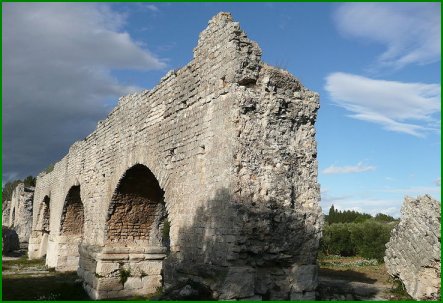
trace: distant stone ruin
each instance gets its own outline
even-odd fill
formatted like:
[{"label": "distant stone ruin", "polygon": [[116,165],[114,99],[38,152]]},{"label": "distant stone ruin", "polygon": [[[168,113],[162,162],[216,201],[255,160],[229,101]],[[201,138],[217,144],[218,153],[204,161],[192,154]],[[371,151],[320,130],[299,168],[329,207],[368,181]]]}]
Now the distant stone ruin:
[{"label": "distant stone ruin", "polygon": [[2,255],[7,255],[19,249],[20,247],[19,239],[17,234],[15,230],[10,228],[6,226],[2,226]]},{"label": "distant stone ruin", "polygon": [[318,94],[307,89],[288,72],[262,63],[260,47],[248,38],[228,13],[218,13],[201,34],[191,62],[182,68],[168,73],[154,89],[122,97],[117,106],[92,134],[71,146],[67,155],[55,165],[53,171],[38,175],[34,203],[33,229],[29,246],[29,256],[34,259],[46,255],[46,264],[59,270],[77,270],[91,298],[96,299],[142,295],[155,292],[157,288],[172,289],[178,284],[196,283],[210,290],[213,299],[260,299],[283,300],[315,299],[317,280],[316,260],[322,221],[319,186],[317,182],[317,150],[314,125],[319,104]]},{"label": "distant stone ruin", "polygon": [[407,292],[416,300],[436,300],[440,298],[441,278],[441,229],[440,218],[441,204],[427,195],[415,199],[406,197],[401,210],[401,220],[398,226],[392,231],[390,240],[385,247],[387,247],[385,259],[386,268],[391,276],[401,279],[405,286]]},{"label": "distant stone ruin", "polygon": [[11,201],[6,201],[3,206],[2,213],[2,224],[16,231],[17,234],[21,243],[28,243],[30,236],[32,228],[33,203],[34,191],[34,187],[25,187],[24,183],[19,183],[13,191]]}]

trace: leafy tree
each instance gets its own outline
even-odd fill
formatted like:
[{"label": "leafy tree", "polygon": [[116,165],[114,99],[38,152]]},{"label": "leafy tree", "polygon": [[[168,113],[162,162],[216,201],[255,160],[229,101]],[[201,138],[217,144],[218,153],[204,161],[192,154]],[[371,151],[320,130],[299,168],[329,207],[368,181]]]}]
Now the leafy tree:
[{"label": "leafy tree", "polygon": [[3,186],[2,191],[2,204],[6,201],[11,201],[13,192],[19,183],[24,183],[25,186],[30,186],[35,187],[36,182],[36,178],[30,175],[31,176],[26,177],[23,181],[19,179],[8,182]]},{"label": "leafy tree", "polygon": [[382,213],[378,213],[374,218],[376,221],[385,222],[392,222],[397,221],[396,219],[391,216],[390,216]]},{"label": "leafy tree", "polygon": [[338,223],[334,224],[326,225],[323,232],[323,237],[321,241],[321,250],[327,255],[331,255],[351,256],[355,255],[356,251],[355,245],[353,244],[350,231],[349,230],[349,224]]},{"label": "leafy tree", "polygon": [[373,217],[369,214],[364,213],[360,213],[356,211],[350,210],[339,211],[335,209],[334,205],[332,205],[329,211],[328,216],[325,216],[325,218],[326,222],[330,224],[337,223],[354,223],[363,222],[367,220],[372,218]]},{"label": "leafy tree", "polygon": [[379,222],[375,220],[369,220],[358,224],[353,224],[351,228],[350,227],[351,240],[354,245],[358,255],[365,258],[370,259],[376,259],[382,262],[384,257],[385,249],[385,244],[389,241],[390,235],[393,225],[391,224],[386,224]]},{"label": "leafy tree", "polygon": [[23,181],[20,180],[16,180],[8,182],[3,186],[2,193],[2,204],[6,201],[11,200],[13,191],[17,186],[17,185]]},{"label": "leafy tree", "polygon": [[25,186],[28,187],[35,187],[36,183],[36,178],[30,175],[31,176],[26,177],[23,181]]}]

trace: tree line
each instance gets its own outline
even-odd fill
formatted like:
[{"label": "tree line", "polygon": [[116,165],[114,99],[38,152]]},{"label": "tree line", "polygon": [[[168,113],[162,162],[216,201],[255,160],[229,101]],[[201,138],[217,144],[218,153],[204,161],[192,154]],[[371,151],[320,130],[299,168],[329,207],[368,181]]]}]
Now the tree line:
[{"label": "tree line", "polygon": [[12,198],[12,194],[15,189],[19,183],[24,183],[25,188],[26,187],[35,187],[36,183],[36,178],[30,175],[22,180],[19,179],[11,181],[5,183],[2,189],[2,204],[6,201],[10,201]]},{"label": "tree line", "polygon": [[322,253],[326,255],[354,256],[358,256],[370,259],[376,259],[379,261],[383,261],[385,250],[385,245],[389,240],[391,231],[399,221],[388,215],[380,213],[375,216],[368,214],[350,210],[340,211],[335,209],[333,204],[325,218],[325,223],[320,246]]}]

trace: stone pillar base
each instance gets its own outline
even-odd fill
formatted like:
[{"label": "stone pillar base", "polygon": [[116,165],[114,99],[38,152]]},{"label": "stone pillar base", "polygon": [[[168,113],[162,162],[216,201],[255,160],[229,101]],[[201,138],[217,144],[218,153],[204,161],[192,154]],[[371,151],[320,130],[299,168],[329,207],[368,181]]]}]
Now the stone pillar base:
[{"label": "stone pillar base", "polygon": [[133,247],[106,247],[85,245],[81,244],[79,250],[80,254],[79,267],[77,271],[78,275],[83,279],[83,286],[92,299],[97,299],[120,298],[141,295],[147,295],[156,292],[157,288],[162,287],[162,266],[163,260],[166,256],[164,248],[160,247],[137,248]]},{"label": "stone pillar base", "polygon": [[49,234],[47,232],[37,231],[33,231],[31,235],[29,240],[28,251],[28,258],[31,259],[39,259],[46,255],[47,251],[48,239]]},{"label": "stone pillar base", "polygon": [[55,259],[53,263],[56,271],[76,271],[79,266],[79,245],[81,244],[82,238],[81,236],[58,236],[54,242],[56,255],[52,257]]}]

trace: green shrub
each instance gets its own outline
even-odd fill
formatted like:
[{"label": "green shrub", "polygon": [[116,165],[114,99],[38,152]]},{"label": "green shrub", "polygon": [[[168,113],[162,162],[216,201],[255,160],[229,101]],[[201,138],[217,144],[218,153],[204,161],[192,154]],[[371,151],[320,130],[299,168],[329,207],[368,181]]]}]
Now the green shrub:
[{"label": "green shrub", "polygon": [[385,214],[379,213],[373,218],[377,221],[384,222],[392,222],[397,221],[396,219],[391,216]]},{"label": "green shrub", "polygon": [[393,226],[391,225],[381,223],[374,220],[369,220],[362,223],[353,225],[350,230],[351,234],[351,239],[355,246],[358,255],[365,258],[370,259],[376,259],[382,263],[385,252],[385,244],[389,241],[390,235],[391,230]]},{"label": "green shrub", "polygon": [[355,246],[352,242],[351,234],[349,230],[349,224],[341,223],[326,225],[323,232],[323,237],[321,241],[321,249],[324,254],[329,255],[354,256],[356,252]]},{"label": "green shrub", "polygon": [[120,282],[124,285],[129,277],[131,276],[131,272],[130,268],[126,269],[127,268],[124,268],[122,264],[120,264],[119,273],[120,278]]},{"label": "green shrub", "polygon": [[359,256],[368,259],[375,259],[382,263],[385,251],[385,245],[389,240],[391,231],[395,225],[391,223],[384,223],[377,221],[374,218],[360,223],[345,223],[325,224],[323,232],[323,237],[320,243],[320,249],[323,254],[328,255],[353,256]]}]

